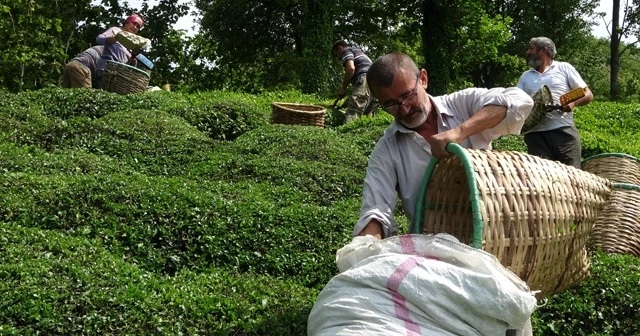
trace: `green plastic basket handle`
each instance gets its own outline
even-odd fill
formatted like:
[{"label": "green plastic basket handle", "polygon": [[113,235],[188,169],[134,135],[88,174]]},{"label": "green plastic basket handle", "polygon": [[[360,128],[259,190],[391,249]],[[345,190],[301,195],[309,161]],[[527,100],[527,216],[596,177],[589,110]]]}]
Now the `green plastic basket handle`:
[{"label": "green plastic basket handle", "polygon": [[627,183],[613,183],[612,185],[613,189],[621,189],[625,190],[636,191],[640,192],[640,185],[631,184]]},{"label": "green plastic basket handle", "polygon": [[[484,223],[480,209],[480,204],[479,191],[477,187],[475,176],[470,157],[463,147],[455,143],[449,143],[446,147],[447,151],[459,157],[465,170],[469,186],[470,193],[469,197],[472,209],[473,225],[473,231],[472,240],[470,245],[475,248],[481,248],[483,235]],[[439,160],[439,159],[433,156],[427,167],[421,183],[418,196],[413,220],[410,229],[410,233],[415,234],[422,234],[421,228],[424,215],[424,199],[427,193],[427,187],[432,177]]]}]

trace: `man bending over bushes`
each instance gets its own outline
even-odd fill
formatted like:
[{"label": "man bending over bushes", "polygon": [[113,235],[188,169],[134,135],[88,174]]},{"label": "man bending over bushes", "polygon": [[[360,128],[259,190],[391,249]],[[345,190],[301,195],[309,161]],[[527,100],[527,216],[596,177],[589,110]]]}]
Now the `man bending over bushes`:
[{"label": "man bending over bushes", "polygon": [[[532,98],[519,88],[470,88],[447,95],[434,97],[427,93],[428,78],[426,69],[419,69],[409,56],[399,53],[392,53],[384,56],[375,61],[368,70],[366,79],[372,93],[378,100],[382,108],[395,117],[395,121],[386,129],[384,135],[377,143],[369,159],[363,191],[363,200],[360,217],[353,231],[354,236],[371,235],[379,239],[398,234],[393,214],[398,194],[402,200],[404,211],[411,223],[423,174],[432,156],[443,158],[450,155],[444,147],[452,142],[467,148],[482,149],[491,149],[491,141],[504,134],[518,134],[533,105]],[[530,321],[518,334],[531,335]]]}]

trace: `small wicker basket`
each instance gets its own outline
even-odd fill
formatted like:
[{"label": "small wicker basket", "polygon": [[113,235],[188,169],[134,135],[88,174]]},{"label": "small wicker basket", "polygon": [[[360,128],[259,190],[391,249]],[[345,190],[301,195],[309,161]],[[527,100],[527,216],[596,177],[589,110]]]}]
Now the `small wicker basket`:
[{"label": "small wicker basket", "polygon": [[583,170],[608,179],[615,183],[624,183],[636,185],[640,185],[640,159],[630,155],[618,153],[605,153],[603,154],[595,155],[583,160],[581,166]]},{"label": "small wicker basket", "polygon": [[128,94],[142,92],[146,90],[150,79],[150,74],[138,68],[114,61],[107,61],[107,63],[100,84],[101,89],[120,94]]},{"label": "small wicker basket", "polygon": [[621,183],[613,183],[613,192],[604,209],[596,221],[591,238],[592,247],[610,253],[629,254],[640,258],[640,186],[636,185]]},{"label": "small wicker basket", "polygon": [[314,105],[276,102],[271,103],[272,108],[271,123],[276,124],[291,124],[324,127],[324,121],[326,110],[324,107]]},{"label": "small wicker basket", "polygon": [[611,193],[611,182],[605,179],[567,165],[518,152],[505,152],[465,149],[455,144],[448,144],[447,149],[455,155],[440,162],[434,157],[427,168],[421,187],[411,232],[428,234],[445,233],[452,234],[460,240],[495,255],[502,264],[528,283],[532,291],[540,291],[536,297],[542,298],[572,286],[588,276],[589,260],[587,256],[586,244],[595,222]]}]

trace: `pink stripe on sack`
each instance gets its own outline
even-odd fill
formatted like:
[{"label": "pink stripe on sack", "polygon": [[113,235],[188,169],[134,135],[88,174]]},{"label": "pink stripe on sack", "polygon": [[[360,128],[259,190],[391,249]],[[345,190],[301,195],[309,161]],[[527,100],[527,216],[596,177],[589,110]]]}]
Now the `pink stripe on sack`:
[{"label": "pink stripe on sack", "polygon": [[401,250],[403,254],[417,255],[428,259],[439,260],[441,259],[439,257],[422,254],[417,251],[416,250],[414,242],[413,237],[412,235],[401,235],[403,236],[399,236],[400,246]]},{"label": "pink stripe on sack", "polygon": [[416,335],[420,335],[420,327],[414,322],[411,319],[408,308],[406,306],[406,298],[399,293],[399,287],[408,274],[420,263],[420,258],[414,257],[410,257],[394,270],[387,282],[387,288],[391,293],[392,298],[394,302],[394,309],[397,318],[405,322],[406,335],[412,336]]},{"label": "pink stripe on sack", "polygon": [[411,235],[401,235],[399,237],[401,250],[403,254],[417,254],[416,252],[414,243],[413,238]]}]

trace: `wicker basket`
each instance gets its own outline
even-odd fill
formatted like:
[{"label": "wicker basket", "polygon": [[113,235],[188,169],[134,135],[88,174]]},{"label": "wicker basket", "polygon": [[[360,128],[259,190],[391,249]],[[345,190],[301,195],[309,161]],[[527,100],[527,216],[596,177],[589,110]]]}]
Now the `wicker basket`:
[{"label": "wicker basket", "polygon": [[620,183],[613,183],[614,190],[604,209],[596,221],[591,238],[591,243],[592,247],[611,253],[629,254],[640,258],[640,186],[636,185]]},{"label": "wicker basket", "polygon": [[314,105],[274,102],[271,104],[272,108],[271,124],[288,124],[305,125],[323,127],[326,109],[322,107]]},{"label": "wicker basket", "polygon": [[146,72],[138,68],[114,61],[108,61],[99,86],[104,90],[120,94],[128,94],[142,92],[146,90],[151,76]]},{"label": "wicker basket", "polygon": [[539,292],[537,297],[542,298],[569,287],[585,278],[588,274],[589,261],[587,257],[586,244],[595,221],[612,191],[610,181],[563,164],[518,152],[503,152],[464,149],[456,144],[448,144],[447,149],[456,155],[439,162],[434,157],[427,168],[422,184],[411,232],[428,234],[449,233],[477,248],[481,248],[497,257],[502,264],[528,283],[531,289]]},{"label": "wicker basket", "polygon": [[640,159],[634,157],[630,155],[618,153],[605,153],[590,157],[582,161],[582,169],[598,176],[606,178],[616,183],[624,183],[636,185],[640,185]]}]

